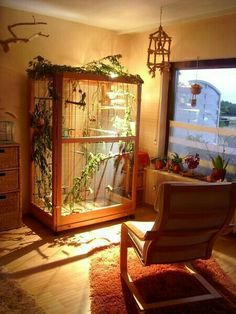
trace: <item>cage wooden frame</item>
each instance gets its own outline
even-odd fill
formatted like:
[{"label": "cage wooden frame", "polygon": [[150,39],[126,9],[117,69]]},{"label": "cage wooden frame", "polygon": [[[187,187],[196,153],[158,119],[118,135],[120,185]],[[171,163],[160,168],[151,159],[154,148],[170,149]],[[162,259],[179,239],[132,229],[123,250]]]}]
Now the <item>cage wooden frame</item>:
[{"label": "cage wooden frame", "polygon": [[[60,97],[54,97],[52,101],[53,111],[52,122],[53,120],[52,139],[52,212],[50,215],[32,201],[33,187],[34,167],[32,162],[30,167],[31,171],[31,203],[30,210],[33,215],[55,232],[59,232],[63,230],[85,226],[115,219],[127,216],[134,215],[136,202],[137,170],[137,156],[139,137],[139,128],[141,97],[141,82],[135,82],[130,78],[119,77],[113,78],[101,75],[86,73],[72,73],[65,72],[61,73],[56,73],[45,79],[53,80],[54,92]],[[61,206],[62,202],[60,189],[62,185],[62,145],[66,143],[95,143],[101,141],[105,143],[112,142],[117,142],[121,140],[133,141],[135,145],[134,156],[134,161],[132,175],[132,196],[130,200],[123,197],[122,204],[108,206],[96,211],[76,214],[65,216],[61,216]],[[135,136],[130,136],[126,137],[122,136],[110,137],[103,136],[98,139],[94,138],[79,137],[73,138],[62,138],[62,112],[63,102],[62,98],[63,88],[63,81],[68,79],[75,80],[83,80],[104,82],[108,84],[117,83],[132,84],[136,92],[136,121]],[[35,79],[30,78],[29,82],[30,114],[34,109],[34,89]],[[31,143],[32,143],[33,131],[31,127],[30,134]],[[114,199],[117,196],[113,195]]]}]

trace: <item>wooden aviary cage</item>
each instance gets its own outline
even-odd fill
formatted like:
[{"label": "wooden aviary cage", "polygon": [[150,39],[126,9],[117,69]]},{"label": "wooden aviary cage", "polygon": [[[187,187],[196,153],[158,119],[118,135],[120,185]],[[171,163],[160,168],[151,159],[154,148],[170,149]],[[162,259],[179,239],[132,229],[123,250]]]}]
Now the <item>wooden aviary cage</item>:
[{"label": "wooden aviary cage", "polygon": [[135,81],[130,77],[114,78],[94,73],[74,73],[64,72],[37,78],[30,78],[30,86],[31,144],[32,150],[31,179],[31,211],[37,218],[56,232],[68,229],[102,222],[134,214],[136,198],[136,172],[141,94],[141,82]]}]

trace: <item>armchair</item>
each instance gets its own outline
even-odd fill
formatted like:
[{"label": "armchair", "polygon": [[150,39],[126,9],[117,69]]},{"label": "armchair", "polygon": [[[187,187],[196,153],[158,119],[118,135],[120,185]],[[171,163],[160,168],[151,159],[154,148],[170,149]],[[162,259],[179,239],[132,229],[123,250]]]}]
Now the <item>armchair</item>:
[{"label": "armchair", "polygon": [[[158,193],[158,213],[155,221],[151,222],[129,221],[122,224],[121,231],[120,258],[120,268],[121,276],[127,285],[141,311],[156,308],[185,303],[202,301],[210,299],[221,298],[220,294],[193,268],[191,261],[198,259],[206,259],[210,258],[215,240],[229,223],[232,218],[235,205],[234,200],[235,184],[229,183],[220,183],[200,184],[169,182],[165,182],[160,185]],[[146,303],[136,288],[128,271],[127,259],[129,246],[132,246],[137,254],[141,263],[145,266],[156,264],[184,263],[186,268],[195,276],[206,289],[207,293],[202,295],[152,303]]]}]

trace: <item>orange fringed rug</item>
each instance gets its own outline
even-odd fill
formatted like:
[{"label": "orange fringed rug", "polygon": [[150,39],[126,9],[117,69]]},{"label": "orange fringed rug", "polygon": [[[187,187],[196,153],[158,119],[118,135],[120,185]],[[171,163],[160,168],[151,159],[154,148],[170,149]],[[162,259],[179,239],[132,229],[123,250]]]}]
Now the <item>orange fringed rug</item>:
[{"label": "orange fringed rug", "polygon": [[[121,280],[119,270],[119,246],[113,246],[94,255],[91,259],[90,271],[91,301],[91,314],[125,314],[127,313],[134,314],[138,313],[132,297],[124,283]],[[184,296],[190,296],[196,293],[200,294],[204,290],[194,278],[184,270],[183,266],[179,265],[155,265],[143,268],[132,250],[129,254],[129,271],[133,278],[138,289],[141,289],[143,297],[147,301],[152,302],[159,299],[163,300],[165,299]],[[183,305],[165,309],[148,311],[148,313],[169,314],[236,314],[236,286],[221,269],[214,259],[210,259],[206,261],[202,260],[195,261],[195,266],[204,277],[207,278],[224,297],[223,299],[216,300],[203,303]]]}]

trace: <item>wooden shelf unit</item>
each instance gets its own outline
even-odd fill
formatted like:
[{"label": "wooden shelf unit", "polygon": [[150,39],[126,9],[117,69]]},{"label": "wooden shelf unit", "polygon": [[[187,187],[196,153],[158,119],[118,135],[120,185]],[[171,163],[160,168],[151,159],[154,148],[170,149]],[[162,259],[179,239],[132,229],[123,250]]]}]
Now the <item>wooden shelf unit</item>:
[{"label": "wooden shelf unit", "polygon": [[20,188],[20,149],[19,144],[0,144],[0,231],[5,230],[17,228],[21,227],[21,215]]}]

